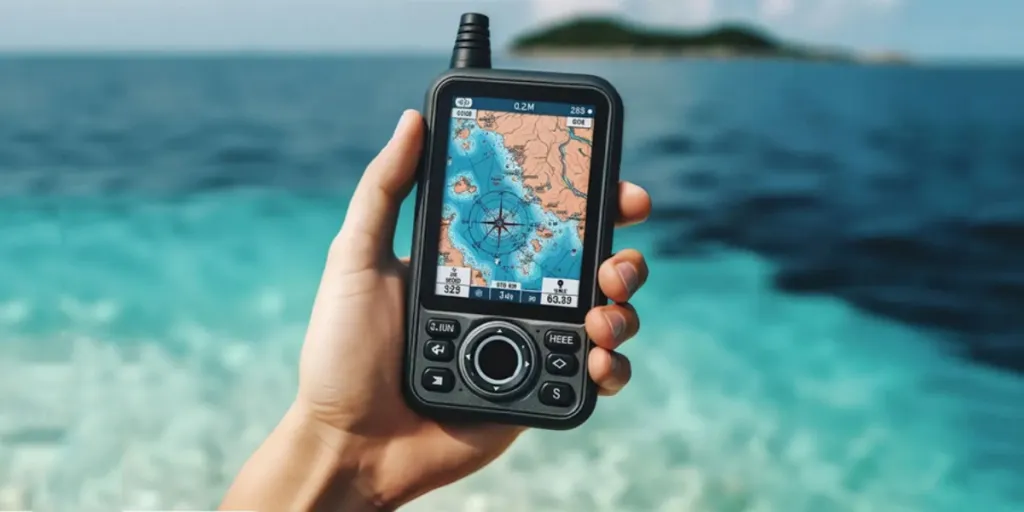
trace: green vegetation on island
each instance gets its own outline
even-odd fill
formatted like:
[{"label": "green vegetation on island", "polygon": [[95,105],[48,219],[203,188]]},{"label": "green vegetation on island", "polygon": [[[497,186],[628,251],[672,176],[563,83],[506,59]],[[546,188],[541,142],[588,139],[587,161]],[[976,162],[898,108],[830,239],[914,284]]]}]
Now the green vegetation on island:
[{"label": "green vegetation on island", "polygon": [[523,35],[512,42],[511,52],[518,55],[635,56],[761,57],[851,62],[870,60],[901,61],[899,56],[886,56],[875,58],[860,56],[841,50],[810,47],[782,42],[762,30],[742,24],[726,24],[704,30],[691,31],[649,28],[612,18],[579,18]]}]

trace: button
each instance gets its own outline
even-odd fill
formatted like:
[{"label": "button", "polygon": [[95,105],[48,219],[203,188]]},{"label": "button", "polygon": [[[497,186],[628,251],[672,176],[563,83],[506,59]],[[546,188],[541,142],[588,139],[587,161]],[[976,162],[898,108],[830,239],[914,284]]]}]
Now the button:
[{"label": "button", "polygon": [[568,331],[553,331],[546,332],[545,339],[545,344],[550,350],[558,352],[575,352],[580,348],[581,344],[580,336],[577,333]]},{"label": "button", "polygon": [[448,393],[454,389],[454,375],[452,371],[444,368],[427,368],[423,374],[421,383],[424,388],[431,391]]},{"label": "button", "polygon": [[544,404],[552,406],[564,407],[572,405],[575,400],[575,395],[572,387],[565,383],[549,382],[545,382],[541,387],[539,393],[539,399]]},{"label": "button", "polygon": [[426,332],[431,336],[446,339],[452,339],[458,337],[460,330],[460,326],[457,321],[448,319],[428,319],[426,326]]},{"label": "button", "polygon": [[500,335],[495,335],[485,339],[476,347],[474,360],[475,368],[480,377],[488,383],[499,386],[507,383],[514,379],[523,367],[524,359],[519,347],[510,338]]},{"label": "button", "polygon": [[575,375],[579,366],[576,358],[572,355],[558,354],[549,354],[547,358],[545,367],[547,372],[554,375],[567,376]]},{"label": "button", "polygon": [[454,357],[454,346],[451,341],[443,340],[428,340],[424,346],[424,357],[431,361],[446,362],[451,361]]}]

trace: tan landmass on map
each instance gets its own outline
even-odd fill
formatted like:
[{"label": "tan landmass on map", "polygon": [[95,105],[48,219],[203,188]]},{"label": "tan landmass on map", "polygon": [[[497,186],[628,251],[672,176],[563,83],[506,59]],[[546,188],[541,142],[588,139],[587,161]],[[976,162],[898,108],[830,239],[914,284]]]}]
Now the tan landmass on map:
[{"label": "tan landmass on map", "polygon": [[473,193],[477,192],[477,187],[474,185],[472,183],[468,177],[463,176],[459,178],[453,186],[453,190],[456,194]]},{"label": "tan landmass on map", "polygon": [[[483,128],[494,131],[503,136],[505,144],[523,171],[523,183],[539,200],[542,208],[554,214],[561,220],[584,219],[586,212],[586,198],[577,194],[587,195],[590,169],[590,149],[586,144],[571,139],[565,118],[489,111],[478,111],[477,123]],[[576,130],[576,136],[591,140],[592,130]],[[563,168],[563,150],[565,155]]]},{"label": "tan landmass on map", "polygon": [[468,151],[471,147],[471,143],[469,139],[470,133],[470,129],[467,127],[465,127],[465,123],[460,123],[460,128],[456,132],[456,138],[462,141],[461,146],[464,151]]},{"label": "tan landmass on map", "polygon": [[[573,129],[574,134],[578,137],[586,140],[592,143],[593,139],[593,135],[594,131],[593,128],[581,128],[577,127]],[[588,155],[590,151],[590,145],[583,145],[586,149]]]},{"label": "tan landmass on map", "polygon": [[553,232],[549,229],[543,226],[539,226],[536,231],[537,235],[542,238],[550,238],[553,236]]},{"label": "tan landmass on map", "polygon": [[530,241],[534,252],[538,253],[541,251],[542,247],[540,242],[536,239],[531,239]]},{"label": "tan landmass on map", "polygon": [[585,139],[588,143],[581,142],[575,138],[571,139],[565,149],[565,159],[567,163],[567,167],[572,174],[571,178],[576,188],[586,194],[589,179],[591,162],[591,147],[589,144],[593,139],[593,129],[586,129],[574,128],[573,132],[576,137]]},{"label": "tan landmass on map", "polygon": [[480,270],[475,269],[466,264],[464,255],[452,245],[449,231],[454,215],[447,217],[442,217],[440,237],[439,254],[442,259],[444,266],[470,268],[472,279],[472,285],[477,286],[486,286],[486,281]]}]

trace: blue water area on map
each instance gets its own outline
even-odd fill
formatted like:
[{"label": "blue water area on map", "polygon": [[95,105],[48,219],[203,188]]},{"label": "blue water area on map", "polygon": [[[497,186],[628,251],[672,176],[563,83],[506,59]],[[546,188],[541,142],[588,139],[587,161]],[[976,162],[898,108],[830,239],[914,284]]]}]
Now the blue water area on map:
[{"label": "blue water area on map", "polygon": [[[544,278],[580,279],[583,244],[577,233],[577,220],[562,221],[553,213],[544,210],[535,197],[522,183],[523,172],[506,146],[502,135],[482,128],[472,121],[453,119],[443,216],[450,221],[449,237],[453,246],[464,255],[466,265],[480,271],[489,285],[493,281],[517,282],[525,290],[541,290]],[[461,181],[465,188],[457,192],[455,185]],[[468,135],[461,138],[456,134],[468,129]],[[446,265],[442,254],[438,264]]]}]

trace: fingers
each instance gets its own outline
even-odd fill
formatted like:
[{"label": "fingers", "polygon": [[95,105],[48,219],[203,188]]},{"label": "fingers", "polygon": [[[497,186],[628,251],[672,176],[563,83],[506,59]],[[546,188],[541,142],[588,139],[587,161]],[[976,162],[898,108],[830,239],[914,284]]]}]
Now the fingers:
[{"label": "fingers", "polygon": [[346,266],[363,268],[377,262],[383,254],[390,253],[399,207],[413,185],[423,143],[423,119],[417,112],[409,110],[403,114],[390,141],[367,167],[357,187],[349,206],[343,226],[336,242],[344,255],[343,259]]},{"label": "fingers", "polygon": [[649,270],[643,255],[639,251],[632,249],[626,249],[617,253],[601,264],[598,273],[598,284],[602,292],[611,300],[618,303],[626,303],[646,281],[649,274]]},{"label": "fingers", "polygon": [[650,215],[652,207],[651,199],[648,193],[641,187],[630,182],[622,181],[619,185],[619,210],[616,225],[620,227],[624,227],[645,221]]},{"label": "fingers", "polygon": [[628,249],[616,254],[604,262],[599,270],[598,281],[603,293],[617,303],[595,308],[589,312],[585,320],[587,334],[596,346],[590,351],[588,363],[591,378],[599,385],[599,394],[609,396],[618,393],[628,382],[631,376],[631,367],[629,359],[614,351],[639,331],[640,321],[637,312],[627,302],[647,280],[649,271],[643,256],[639,251]]},{"label": "fingers", "polygon": [[598,386],[599,395],[610,396],[619,392],[630,380],[632,371],[629,359],[622,355],[600,347],[596,347],[589,352],[588,366],[591,378]]},{"label": "fingers", "polygon": [[640,327],[639,317],[633,307],[627,304],[613,304],[592,309],[587,315],[585,321],[585,328],[590,339],[598,346],[610,350],[614,350],[637,333]]}]

